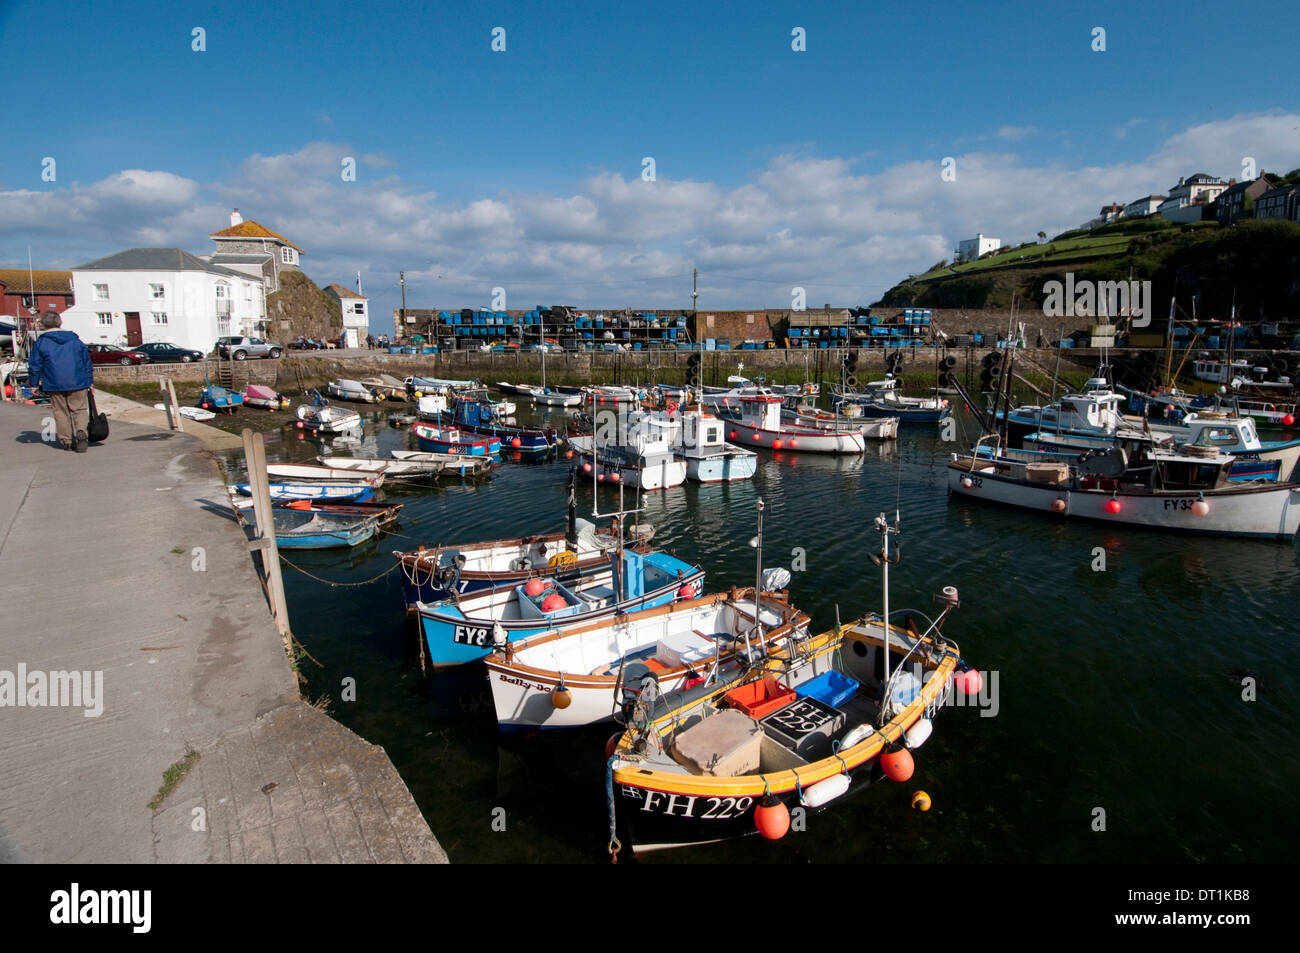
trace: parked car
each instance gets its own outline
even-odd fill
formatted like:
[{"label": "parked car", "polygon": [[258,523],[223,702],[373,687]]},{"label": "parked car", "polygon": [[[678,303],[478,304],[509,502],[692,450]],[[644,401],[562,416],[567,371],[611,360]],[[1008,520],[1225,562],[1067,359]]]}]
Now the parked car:
[{"label": "parked car", "polygon": [[138,365],[148,362],[147,355],[137,350],[130,350],[109,344],[97,344],[93,343],[87,345],[91,358],[92,364],[105,364]]},{"label": "parked car", "polygon": [[237,360],[244,360],[251,357],[272,358],[279,358],[282,350],[279,344],[270,343],[258,338],[239,336],[226,336],[218,339],[217,346],[217,352],[220,357],[228,357]]},{"label": "parked car", "polygon": [[305,350],[309,350],[324,349],[324,344],[309,338],[299,337],[295,341],[289,342],[288,349]]},{"label": "parked car", "polygon": [[151,342],[139,346],[136,350],[146,355],[150,363],[188,363],[201,360],[205,357],[203,352],[195,349],[186,349],[167,342]]}]

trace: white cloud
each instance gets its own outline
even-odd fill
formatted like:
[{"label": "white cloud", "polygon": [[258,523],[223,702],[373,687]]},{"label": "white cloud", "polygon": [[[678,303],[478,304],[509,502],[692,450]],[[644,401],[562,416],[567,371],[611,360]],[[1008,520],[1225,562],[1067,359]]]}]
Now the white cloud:
[{"label": "white cloud", "polygon": [[998,137],[1007,139],[1018,140],[1032,134],[1036,131],[1035,127],[1029,126],[1021,127],[1006,125],[999,127],[998,133]]},{"label": "white cloud", "polygon": [[[69,265],[135,245],[178,245],[200,254],[212,249],[206,235],[226,224],[231,206],[303,246],[305,270],[321,284],[350,277],[360,268],[377,317],[397,305],[397,271],[406,271],[408,307],[486,305],[493,286],[506,286],[511,307],[562,301],[587,306],[687,307],[691,268],[700,268],[704,302],[712,306],[782,306],[794,284],[806,287],[811,301],[866,305],[899,280],[951,255],[958,241],[979,232],[1013,243],[1073,227],[1095,215],[1101,205],[1167,190],[1180,177],[1199,171],[1240,178],[1242,157],[1253,156],[1260,168],[1281,171],[1300,165],[1300,115],[1240,115],[1186,129],[1169,137],[1147,156],[1092,166],[1028,162],[1012,151],[958,153],[955,182],[942,181],[937,160],[902,162],[886,168],[863,171],[856,160],[789,152],[776,155],[746,183],[735,187],[659,176],[655,183],[600,170],[561,194],[507,191],[462,202],[451,202],[392,173],[373,179],[365,170],[390,166],[392,161],[331,142],[310,142],[294,153],[249,156],[226,181],[203,184],[163,171],[128,170],[91,185],[0,192],[0,257],[14,258],[17,238],[31,238],[43,265]],[[362,156],[358,182],[342,182],[339,162],[346,156]],[[1033,130],[1003,127],[1005,144]]]}]

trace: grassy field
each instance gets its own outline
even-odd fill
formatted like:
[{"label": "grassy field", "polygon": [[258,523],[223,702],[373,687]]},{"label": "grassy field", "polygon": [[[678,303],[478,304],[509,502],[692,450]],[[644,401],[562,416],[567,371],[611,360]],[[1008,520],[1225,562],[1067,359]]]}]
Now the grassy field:
[{"label": "grassy field", "polygon": [[1004,267],[1020,267],[1117,256],[1127,253],[1131,240],[1136,236],[1121,234],[1073,238],[1025,247],[1010,248],[973,262],[944,266],[918,276],[915,281],[922,282],[954,276],[982,272]]}]

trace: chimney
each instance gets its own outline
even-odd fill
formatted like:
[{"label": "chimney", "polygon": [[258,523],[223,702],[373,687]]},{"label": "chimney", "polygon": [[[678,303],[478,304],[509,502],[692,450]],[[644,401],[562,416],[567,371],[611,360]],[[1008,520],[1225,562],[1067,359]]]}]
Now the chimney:
[{"label": "chimney", "polygon": [[237,208],[231,213],[230,220],[231,227],[241,224],[243,220]]}]

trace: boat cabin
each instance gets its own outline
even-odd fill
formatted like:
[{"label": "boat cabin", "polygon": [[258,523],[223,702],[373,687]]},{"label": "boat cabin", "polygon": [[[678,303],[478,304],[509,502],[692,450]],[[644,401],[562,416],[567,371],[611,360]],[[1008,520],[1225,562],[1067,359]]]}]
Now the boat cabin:
[{"label": "boat cabin", "polygon": [[748,425],[771,431],[781,431],[781,413],[783,405],[782,398],[772,395],[765,396],[755,395],[740,398],[741,420]]},{"label": "boat cabin", "polygon": [[1216,417],[1193,414],[1188,416],[1184,422],[1190,432],[1190,437],[1185,443],[1200,447],[1209,447],[1221,452],[1240,451],[1260,451],[1262,447],[1253,423],[1249,418]]}]

